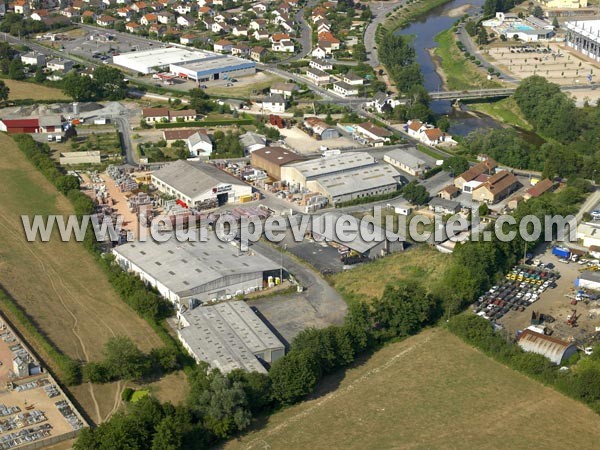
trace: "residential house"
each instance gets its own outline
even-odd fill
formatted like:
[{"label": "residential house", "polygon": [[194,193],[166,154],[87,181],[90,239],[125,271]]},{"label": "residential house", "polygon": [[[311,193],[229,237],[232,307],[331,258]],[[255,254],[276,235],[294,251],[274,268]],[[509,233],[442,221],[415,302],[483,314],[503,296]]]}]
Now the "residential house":
[{"label": "residential house", "polygon": [[147,4],[145,2],[139,1],[132,4],[131,9],[137,13],[144,13],[148,8]]},{"label": "residential house", "polygon": [[343,76],[342,81],[350,85],[357,86],[362,86],[364,83],[364,79],[361,77],[353,73],[349,72]]},{"label": "residential house", "polygon": [[285,99],[290,98],[294,92],[298,90],[298,86],[293,83],[287,83],[283,82],[281,83],[277,83],[273,84],[270,88],[270,94],[278,94],[282,95]]},{"label": "residential house", "polygon": [[237,37],[242,36],[248,37],[248,28],[244,26],[237,25],[233,27],[232,34]]},{"label": "residential house", "polygon": [[318,44],[324,47],[327,51],[327,46],[333,51],[339,50],[340,48],[341,41],[334,36],[331,32],[325,31],[327,32],[322,32],[318,34]]},{"label": "residential house", "polygon": [[317,21],[315,24],[317,31],[317,33],[328,32],[332,31],[331,30],[331,26],[328,20],[324,19]]},{"label": "residential house", "polygon": [[180,43],[183,45],[192,45],[200,40],[200,36],[199,36],[194,33],[185,33],[187,34],[183,34],[180,38]]},{"label": "residential house", "polygon": [[179,121],[177,122],[184,121],[184,122],[191,121],[195,121],[197,118],[197,112],[191,108],[187,110],[169,110],[169,121]]},{"label": "residential house", "polygon": [[38,9],[33,11],[30,15],[30,19],[31,19],[35,21],[42,21],[50,17],[48,10],[44,9]]},{"label": "residential house", "polygon": [[457,187],[452,184],[451,184],[441,189],[437,194],[437,196],[441,198],[446,200],[450,200],[456,197],[460,194],[460,192]]},{"label": "residential house", "polygon": [[253,38],[258,41],[265,40],[269,38],[269,32],[265,29],[267,28],[262,28],[255,30],[252,35]]},{"label": "residential house", "polygon": [[293,43],[290,39],[285,40],[285,39],[277,42],[273,42],[271,47],[272,51],[278,52],[293,53],[295,48]]},{"label": "residential house", "polygon": [[76,18],[80,16],[80,14],[79,10],[74,7],[67,7],[67,8],[60,10],[60,14],[68,18]]},{"label": "residential house", "polygon": [[47,69],[54,72],[59,72],[66,73],[73,69],[74,63],[72,60],[66,59],[53,59],[48,61],[46,65]]},{"label": "residential house", "polygon": [[359,89],[357,86],[351,85],[343,81],[339,81],[341,82],[336,82],[333,86],[333,91],[338,94],[345,97],[354,96],[358,95]]},{"label": "residential house", "polygon": [[231,49],[231,54],[234,56],[243,57],[247,57],[250,55],[251,49],[250,47],[244,44],[240,44],[238,45],[234,45]]},{"label": "residential house", "polygon": [[327,73],[321,70],[310,67],[306,69],[306,76],[309,80],[318,85],[327,84],[330,82],[330,75]]},{"label": "residential house", "polygon": [[249,29],[254,30],[256,30],[265,29],[267,24],[266,20],[262,19],[253,19],[249,24]]},{"label": "residential house", "polygon": [[144,108],[142,111],[142,116],[147,123],[166,122],[178,121],[183,122],[196,120],[197,114],[195,110],[170,110],[167,108]]},{"label": "residential house", "polygon": [[472,195],[473,200],[490,204],[494,204],[502,200],[520,188],[521,184],[515,176],[506,170],[502,170],[493,175],[484,183],[473,190]]},{"label": "residential house", "polygon": [[260,62],[263,60],[267,53],[267,51],[264,47],[258,46],[256,46],[251,49],[250,56],[250,58],[255,61]]},{"label": "residential house", "polygon": [[42,66],[46,63],[45,55],[41,53],[31,52],[30,53],[22,54],[20,57],[22,64],[26,65],[37,66]]},{"label": "residential house", "polygon": [[465,184],[470,182],[482,175],[491,175],[494,171],[498,165],[496,161],[490,158],[477,164],[455,178],[454,183],[455,186],[463,192]]},{"label": "residential house", "polygon": [[354,136],[360,140],[362,140],[366,143],[375,146],[380,146],[387,142],[391,140],[392,133],[384,128],[376,125],[370,122],[366,122],[355,125],[355,129]]},{"label": "residential house", "polygon": [[318,45],[311,51],[311,56],[314,58],[323,59],[330,55],[330,51],[329,54],[322,46]]},{"label": "residential house", "polygon": [[283,40],[289,40],[290,38],[290,36],[288,34],[284,33],[274,33],[274,34],[270,36],[269,40],[271,43],[275,43],[279,42]]},{"label": "residential house", "polygon": [[401,104],[401,101],[394,99],[390,96],[383,92],[378,92],[371,101],[367,103],[367,107],[373,108],[379,113],[383,113],[387,111],[391,111],[397,106]]},{"label": "residential house", "polygon": [[190,153],[193,157],[198,157],[208,159],[212,153],[213,149],[213,144],[210,138],[207,134],[198,131],[191,135],[187,139],[187,143],[188,149]]},{"label": "residential house", "polygon": [[323,71],[332,70],[334,65],[330,62],[326,60],[322,59],[314,59],[309,62],[309,67],[317,69]]},{"label": "residential house", "polygon": [[286,108],[286,102],[283,96],[279,94],[271,94],[262,100],[262,106],[263,110],[277,114],[284,113]]},{"label": "residential house", "polygon": [[115,18],[112,17],[107,15],[103,15],[98,18],[97,17],[96,23],[100,26],[102,26],[106,27],[113,26],[115,22]]},{"label": "residential house", "polygon": [[93,11],[89,10],[86,10],[81,14],[81,18],[80,19],[81,23],[85,23],[88,21],[95,21],[96,19],[96,15]]},{"label": "residential house", "polygon": [[121,18],[125,19],[129,19],[133,15],[133,11],[128,7],[122,7],[124,8],[119,8],[117,11],[117,15]]},{"label": "residential house", "polygon": [[444,132],[438,128],[427,128],[421,135],[421,142],[427,145],[432,146],[438,145],[445,142],[453,142],[452,137]]},{"label": "residential house", "polygon": [[155,23],[156,24],[151,24],[148,29],[149,34],[154,34],[158,38],[164,36],[167,30],[165,26],[161,24]]},{"label": "residential house", "polygon": [[16,0],[14,4],[14,10],[15,14],[25,15],[29,14],[30,10],[29,4],[27,1],[23,0]]},{"label": "residential house", "polygon": [[179,15],[186,15],[192,13],[195,9],[195,5],[192,3],[178,3],[174,9]]},{"label": "residential house", "polygon": [[234,44],[230,41],[225,39],[220,39],[215,42],[213,46],[213,51],[217,53],[231,53],[232,48]]},{"label": "residential house", "polygon": [[182,15],[176,18],[176,24],[183,28],[188,28],[192,27],[196,24],[196,20],[192,17],[188,15]]},{"label": "residential house", "polygon": [[157,20],[159,23],[167,25],[175,21],[175,17],[174,16],[171,12],[167,11],[162,11],[158,13],[157,14]]},{"label": "residential house", "polygon": [[128,22],[125,26],[126,31],[132,33],[136,33],[140,28],[142,26],[137,23],[133,22]]},{"label": "residential house", "polygon": [[157,15],[154,13],[150,13],[143,15],[141,19],[140,20],[140,24],[146,26],[157,23],[158,19]]},{"label": "residential house", "polygon": [[210,29],[213,33],[220,33],[225,34],[229,32],[230,31],[230,27],[225,23],[213,22]]},{"label": "residential house", "polygon": [[429,203],[429,209],[439,214],[456,214],[461,210],[461,206],[459,202],[448,200],[438,197],[433,197]]}]

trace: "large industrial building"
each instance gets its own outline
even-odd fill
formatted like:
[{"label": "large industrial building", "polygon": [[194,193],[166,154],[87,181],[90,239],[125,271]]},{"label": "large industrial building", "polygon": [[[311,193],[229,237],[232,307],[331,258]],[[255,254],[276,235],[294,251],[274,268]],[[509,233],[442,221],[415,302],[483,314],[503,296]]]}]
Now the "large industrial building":
[{"label": "large industrial building", "polygon": [[162,296],[175,304],[181,304],[186,300],[193,298],[202,301],[229,298],[236,295],[260,290],[269,276],[279,277],[282,270],[281,265],[270,260],[253,249],[243,252],[233,243],[219,240],[214,232],[207,231],[207,240],[195,242],[183,239],[178,239],[173,235],[165,235],[168,239],[162,242],[152,239],[127,243],[113,248],[116,260],[124,270],[133,272],[149,285],[155,288]]},{"label": "large industrial building", "polygon": [[271,363],[282,357],[286,351],[284,345],[260,319],[244,301],[229,301],[210,306],[201,306],[189,309],[179,316],[179,323],[178,336],[184,346],[197,362],[203,361],[225,373],[238,369],[253,372],[266,373],[266,369],[261,362]]},{"label": "large industrial building", "polygon": [[587,21],[580,21],[566,22],[564,25],[567,31],[565,40],[566,44],[586,56],[600,62],[600,20],[589,20]]},{"label": "large industrial building", "polygon": [[229,174],[209,164],[182,160],[178,160],[163,167],[151,175],[151,183],[161,192],[172,196],[189,207],[197,207],[203,209],[207,209],[230,203],[238,203],[252,196],[252,187]]},{"label": "large industrial building", "polygon": [[377,163],[374,157],[367,153],[347,152],[301,162],[287,164],[281,167],[281,179],[286,181],[289,185],[307,189],[313,192],[318,192],[328,197],[333,204],[358,198],[389,193],[397,190],[401,176],[399,172],[389,165]]},{"label": "large industrial building", "polygon": [[172,46],[142,51],[123,53],[113,57],[113,63],[139,73],[148,74],[168,69],[173,74],[198,81],[203,80],[223,78],[225,74],[232,76],[241,76],[255,74],[255,62],[231,56],[222,55],[206,51]]}]

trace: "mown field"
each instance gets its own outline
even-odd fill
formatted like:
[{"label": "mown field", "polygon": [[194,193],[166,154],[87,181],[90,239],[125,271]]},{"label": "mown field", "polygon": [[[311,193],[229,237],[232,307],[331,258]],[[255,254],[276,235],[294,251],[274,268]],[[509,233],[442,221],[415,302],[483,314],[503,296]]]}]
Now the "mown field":
[{"label": "mown field", "polygon": [[9,89],[9,100],[21,100],[25,99],[40,100],[71,100],[71,98],[65,95],[60,89],[49,87],[43,85],[7,79],[3,80]]},{"label": "mown field", "polygon": [[319,448],[323,449],[444,448],[469,449],[496,448],[542,448],[553,449],[576,448],[594,448],[600,436],[600,417],[585,406],[494,361],[461,341],[446,330],[435,328],[380,350],[366,361],[347,371],[341,378],[331,377],[323,383],[323,390],[312,399],[274,414],[253,431],[225,445],[225,449],[298,449]]},{"label": "mown field", "polygon": [[369,299],[380,296],[383,292],[386,284],[398,281],[413,281],[422,285],[427,289],[435,287],[443,274],[445,266],[449,260],[449,256],[425,245],[412,246],[408,251],[393,254],[384,258],[375,260],[359,266],[354,269],[333,275],[328,279],[334,287],[343,294],[354,295],[364,299]]},{"label": "mown field", "polygon": [[[0,195],[0,284],[30,317],[59,350],[71,357],[84,361],[103,359],[102,347],[111,336],[122,335],[130,337],[145,351],[162,346],[162,342],[149,325],[143,320],[118,297],[97,264],[79,242],[61,242],[56,234],[48,243],[26,241],[20,215],[70,214],[72,210],[70,204],[25,158],[8,135],[0,135],[0,178],[2,182]],[[85,406],[91,405],[87,410],[92,420],[104,420],[113,409],[120,383],[100,387],[84,385],[75,390],[78,401]],[[102,390],[101,394],[95,394],[93,390]]]}]

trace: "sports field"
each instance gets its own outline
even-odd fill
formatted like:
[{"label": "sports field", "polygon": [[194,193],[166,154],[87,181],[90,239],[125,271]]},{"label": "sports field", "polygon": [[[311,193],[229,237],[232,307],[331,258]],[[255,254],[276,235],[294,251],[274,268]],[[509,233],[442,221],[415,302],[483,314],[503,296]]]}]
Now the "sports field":
[{"label": "sports field", "polygon": [[538,448],[553,449],[576,448],[595,448],[600,437],[600,417],[585,406],[558,393],[492,360],[443,329],[435,328],[386,347],[375,354],[367,361],[346,372],[341,379],[333,377],[324,383],[330,390],[313,399],[281,411],[267,419],[267,423],[237,440],[227,443],[225,449],[351,449],[431,448],[481,449],[486,448]]},{"label": "sports field", "polygon": [[423,285],[428,290],[435,287],[437,282],[443,274],[445,266],[450,259],[449,255],[443,254],[425,245],[416,245],[404,252],[400,252],[360,265],[353,269],[332,275],[329,279],[332,285],[340,292],[358,295],[370,299],[381,295],[387,283],[398,281],[413,281]]},{"label": "sports field", "polygon": [[9,100],[21,100],[25,99],[40,100],[70,100],[70,97],[67,96],[59,89],[38,84],[34,84],[27,82],[5,79],[4,81],[7,87],[9,87]]},{"label": "sports field", "polygon": [[[0,284],[26,312],[58,349],[73,358],[85,361],[102,359],[102,346],[111,337],[117,335],[129,336],[145,351],[162,345],[161,340],[147,323],[143,320],[118,297],[97,264],[80,243],[74,242],[63,243],[55,237],[48,243],[26,241],[19,215],[71,214],[71,205],[26,159],[9,137],[3,134],[0,137],[0,179],[3,185],[0,194]],[[77,390],[76,396],[82,405],[94,405],[92,410],[86,409],[92,420],[103,420],[113,408],[116,388],[103,390],[101,398],[109,400],[106,408],[98,407],[94,391],[96,387],[86,385]],[[100,398],[101,407],[105,402]]]}]

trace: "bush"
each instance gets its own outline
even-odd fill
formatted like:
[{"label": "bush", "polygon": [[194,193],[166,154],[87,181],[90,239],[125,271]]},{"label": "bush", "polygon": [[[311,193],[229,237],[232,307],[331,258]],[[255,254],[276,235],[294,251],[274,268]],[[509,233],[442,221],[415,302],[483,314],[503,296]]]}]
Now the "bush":
[{"label": "bush", "polygon": [[122,393],[121,397],[124,402],[129,402],[131,399],[135,391],[134,389],[127,387],[122,392]]}]

